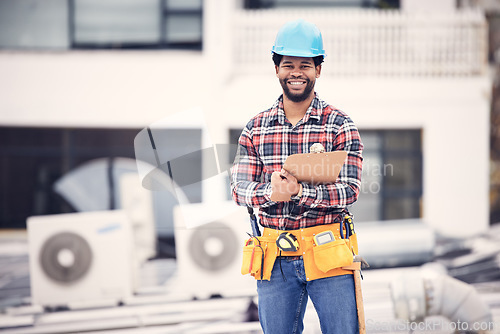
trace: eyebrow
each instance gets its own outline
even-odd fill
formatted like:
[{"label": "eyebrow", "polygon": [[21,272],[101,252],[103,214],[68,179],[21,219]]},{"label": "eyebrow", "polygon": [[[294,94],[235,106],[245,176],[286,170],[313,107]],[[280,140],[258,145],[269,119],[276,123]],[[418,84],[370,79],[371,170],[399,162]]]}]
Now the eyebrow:
[{"label": "eyebrow", "polygon": [[[301,64],[306,64],[310,65],[314,63],[311,61],[301,61]],[[283,61],[282,64],[293,64],[293,62],[288,60],[289,61]]]}]

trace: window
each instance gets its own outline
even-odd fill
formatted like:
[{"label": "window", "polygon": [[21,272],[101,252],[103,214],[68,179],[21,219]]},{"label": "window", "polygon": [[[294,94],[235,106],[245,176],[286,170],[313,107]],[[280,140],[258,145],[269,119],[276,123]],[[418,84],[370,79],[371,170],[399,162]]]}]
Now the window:
[{"label": "window", "polygon": [[89,130],[42,128],[0,127],[0,176],[2,186],[0,192],[0,228],[24,228],[27,216],[71,212],[76,211],[52,190],[53,183],[67,172],[84,162],[92,159],[117,156],[134,158],[133,140],[137,130]]},{"label": "window", "polygon": [[355,7],[378,8],[399,8],[399,0],[313,0],[309,1],[297,0],[244,0],[244,7],[247,9],[276,8],[309,7]]},{"label": "window", "polygon": [[98,0],[70,0],[70,11],[71,37],[72,47],[82,48],[89,47],[125,47],[152,46],[161,43],[161,8],[157,0],[147,0],[139,2],[134,0],[123,0],[119,1],[113,0],[102,1]]},{"label": "window", "polygon": [[162,25],[163,36],[163,41],[167,46],[177,48],[184,48],[201,49],[202,45],[202,0],[164,0],[163,4],[164,8],[163,13],[164,13]]},{"label": "window", "polygon": [[68,22],[68,4],[66,0],[39,1],[37,0],[2,0],[0,3],[0,48],[5,49],[56,49],[54,50],[67,49],[69,46],[68,31],[69,27]]},{"label": "window", "polygon": [[0,48],[15,49],[154,49],[187,49],[202,50],[202,0],[55,0],[42,2],[35,0],[1,0],[0,5]]},{"label": "window", "polygon": [[370,221],[415,218],[421,217],[421,203],[423,175],[421,140],[421,130],[359,130],[364,145],[362,185],[358,200],[351,209],[357,221]]},{"label": "window", "polygon": [[174,0],[71,0],[70,11],[70,21],[73,27],[71,39],[73,48],[165,48],[188,49],[201,49],[202,43],[202,0],[190,0],[186,1]]},{"label": "window", "polygon": [[[411,130],[359,130],[364,146],[362,184],[358,201],[349,209],[355,216],[357,221],[372,221],[413,218],[419,218],[421,214],[421,201],[423,176],[421,134],[421,129]],[[230,129],[229,134],[231,144],[237,145],[241,129]],[[235,150],[232,151],[230,159],[234,161]]]},{"label": "window", "polygon": [[[53,190],[54,183],[65,174],[86,162],[100,158],[126,158],[135,159],[134,139],[140,129],[74,129],[52,128],[0,127],[0,192],[0,228],[26,228],[26,218],[30,216],[72,212],[76,210]],[[181,156],[185,152],[181,149],[182,145],[187,145],[195,150],[201,149],[201,129],[171,129],[162,136],[162,146]],[[157,229],[160,235],[173,234],[173,222],[172,209],[175,204],[172,196],[167,196],[167,192],[153,192],[153,199]],[[201,202],[201,183],[183,188],[190,202]],[[194,161],[189,172],[201,179],[201,161]],[[109,208],[113,208],[117,199],[110,198]]]},{"label": "window", "polygon": [[235,157],[236,157],[238,141],[243,129],[230,129],[229,132],[230,144],[230,148],[229,155],[230,153],[229,161],[235,162],[234,161]]}]

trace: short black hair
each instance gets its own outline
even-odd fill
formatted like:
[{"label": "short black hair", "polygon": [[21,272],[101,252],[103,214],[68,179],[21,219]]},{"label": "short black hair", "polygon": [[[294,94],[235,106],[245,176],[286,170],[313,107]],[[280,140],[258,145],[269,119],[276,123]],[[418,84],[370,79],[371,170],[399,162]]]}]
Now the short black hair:
[{"label": "short black hair", "polygon": [[[275,65],[278,66],[279,66],[280,63],[283,57],[284,56],[273,52],[272,55],[272,59]],[[323,63],[324,59],[324,56],[320,55],[320,56],[313,57],[313,59],[315,66],[316,67]]]}]

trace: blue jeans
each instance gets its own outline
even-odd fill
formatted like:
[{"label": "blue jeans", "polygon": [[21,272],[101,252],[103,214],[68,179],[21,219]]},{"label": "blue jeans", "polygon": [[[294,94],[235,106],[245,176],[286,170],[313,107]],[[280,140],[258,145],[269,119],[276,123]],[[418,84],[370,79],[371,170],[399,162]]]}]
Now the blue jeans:
[{"label": "blue jeans", "polygon": [[259,317],[262,328],[265,334],[291,334],[302,333],[304,328],[303,321],[308,299],[310,297],[318,315],[322,333],[327,334],[359,334],[353,275],[342,275],[310,281],[306,281],[303,259],[291,259],[283,257],[281,261],[282,270],[286,280],[285,282],[280,269],[279,258],[275,262],[270,281],[257,281]]}]

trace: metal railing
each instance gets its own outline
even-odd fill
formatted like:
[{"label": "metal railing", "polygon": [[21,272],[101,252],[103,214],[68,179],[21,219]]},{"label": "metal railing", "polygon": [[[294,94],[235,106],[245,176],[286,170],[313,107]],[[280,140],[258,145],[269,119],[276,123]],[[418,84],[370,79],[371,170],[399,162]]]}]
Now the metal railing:
[{"label": "metal railing", "polygon": [[297,9],[245,10],[237,11],[231,21],[233,71],[240,73],[253,73],[268,72],[271,64],[270,50],[279,27],[286,21],[301,18],[315,23],[321,29],[327,54],[323,73],[335,75],[418,76],[472,76],[485,74],[487,69],[487,24],[482,12],[470,10],[463,10],[450,13],[406,13],[396,10],[380,10],[364,9],[350,10],[326,9]]}]

